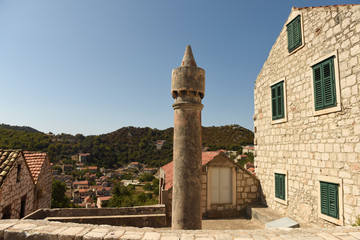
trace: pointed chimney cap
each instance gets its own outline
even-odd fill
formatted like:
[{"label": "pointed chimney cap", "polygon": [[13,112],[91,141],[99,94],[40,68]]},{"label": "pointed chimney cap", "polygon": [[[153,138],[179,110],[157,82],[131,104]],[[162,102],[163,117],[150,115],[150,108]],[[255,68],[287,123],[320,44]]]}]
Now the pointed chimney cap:
[{"label": "pointed chimney cap", "polygon": [[197,67],[197,65],[194,58],[191,47],[189,44],[186,48],[186,50],[184,54],[183,61],[182,59],[181,67]]}]

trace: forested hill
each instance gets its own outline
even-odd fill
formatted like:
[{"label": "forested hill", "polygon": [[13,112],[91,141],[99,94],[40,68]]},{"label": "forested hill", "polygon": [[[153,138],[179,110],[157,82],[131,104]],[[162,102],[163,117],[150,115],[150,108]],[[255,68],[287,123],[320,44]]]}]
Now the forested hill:
[{"label": "forested hill", "polygon": [[18,130],[26,132],[38,133],[42,133],[41,132],[33,128],[25,126],[13,126],[6,124],[0,124],[0,129],[7,129],[14,130]]},{"label": "forested hill", "polygon": [[[110,133],[96,136],[90,136],[63,134],[56,135],[50,134],[45,134],[29,127],[17,127],[1,124],[0,127],[0,149],[18,149],[47,152],[49,153],[51,162],[56,162],[66,159],[70,159],[71,156],[81,152],[91,154],[90,163],[111,168],[121,166],[133,161],[147,164],[151,167],[158,167],[163,165],[172,160],[173,128],[162,130],[149,128],[125,127]],[[238,150],[241,145],[252,144],[254,136],[252,132],[237,125],[228,125],[219,127],[203,127],[203,146],[208,147],[212,150],[224,149],[229,150]],[[161,150],[156,149],[155,142],[158,140],[166,140]]]}]

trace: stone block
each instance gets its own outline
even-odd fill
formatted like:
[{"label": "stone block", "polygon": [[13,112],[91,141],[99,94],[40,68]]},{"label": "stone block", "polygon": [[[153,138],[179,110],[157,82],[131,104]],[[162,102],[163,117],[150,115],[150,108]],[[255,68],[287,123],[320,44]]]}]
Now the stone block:
[{"label": "stone block", "polygon": [[122,235],[120,239],[123,240],[137,240],[142,238],[143,234],[142,232],[128,231],[127,230],[123,236]]},{"label": "stone block", "polygon": [[283,217],[285,218],[282,218],[269,222],[265,224],[265,229],[280,228],[296,228],[300,227],[299,223],[287,217]]},{"label": "stone block", "polygon": [[141,239],[144,240],[159,240],[161,236],[161,234],[156,232],[147,232],[143,235],[145,236]]}]

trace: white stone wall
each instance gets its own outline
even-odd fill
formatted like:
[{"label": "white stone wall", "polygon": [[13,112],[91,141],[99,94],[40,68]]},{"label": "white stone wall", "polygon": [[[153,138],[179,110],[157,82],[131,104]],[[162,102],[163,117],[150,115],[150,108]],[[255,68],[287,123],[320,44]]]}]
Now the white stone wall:
[{"label": "white stone wall", "polygon": [[[352,5],[293,9],[278,38],[270,51],[269,56],[256,80],[254,93],[255,107],[254,121],[255,143],[255,161],[257,175],[260,180],[268,206],[277,211],[301,220],[322,225],[330,224],[319,217],[319,195],[318,176],[325,176],[334,177],[342,181],[344,221],[346,225],[353,224],[360,212],[360,72],[360,5]],[[313,109],[312,71],[311,64],[332,52],[337,52],[337,57],[339,73],[341,111],[315,116]],[[284,79],[286,86],[285,92],[287,100],[285,104],[287,112],[287,121],[276,124],[271,124],[270,86],[279,79]],[[292,54],[288,54],[286,24],[301,13],[304,39],[304,46]],[[274,200],[274,173],[276,169],[287,170],[287,191],[288,201],[287,205],[279,203]]]},{"label": "white stone wall", "polygon": [[[26,199],[25,216],[29,214],[34,211],[34,188],[35,186],[31,176],[29,170],[26,165],[22,153],[16,162],[10,170],[4,182],[1,187],[0,192],[0,220],[3,214],[2,209],[11,204],[11,218],[13,219],[20,218],[20,214],[21,198],[26,195]],[[21,164],[21,172],[20,180],[21,181],[17,182],[17,176],[18,164]]]}]

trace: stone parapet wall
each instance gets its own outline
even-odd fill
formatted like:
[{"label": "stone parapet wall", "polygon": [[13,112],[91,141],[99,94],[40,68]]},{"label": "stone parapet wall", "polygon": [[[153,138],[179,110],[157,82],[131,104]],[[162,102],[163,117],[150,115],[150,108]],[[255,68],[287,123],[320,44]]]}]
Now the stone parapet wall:
[{"label": "stone parapet wall", "polygon": [[43,219],[49,217],[70,217],[93,216],[101,216],[124,215],[133,215],[156,214],[165,214],[165,205],[158,204],[160,205],[139,206],[133,207],[111,208],[68,208],[46,209],[40,209],[25,217],[24,219]]},{"label": "stone parapet wall", "polygon": [[[295,218],[322,225],[327,225],[330,223],[319,217],[319,177],[329,177],[337,179],[340,183],[340,190],[344,197],[340,199],[340,206],[343,210],[340,221],[343,217],[345,225],[352,225],[360,214],[360,107],[360,34],[360,5],[347,5],[312,8],[293,8],[287,23],[300,14],[302,21],[304,40],[303,46],[293,53],[289,53],[287,47],[287,34],[285,25],[270,52],[269,56],[256,80],[254,96],[255,104],[254,126],[255,138],[255,161],[257,175],[261,182],[265,198],[269,207],[281,213],[292,214]],[[335,64],[338,69],[340,91],[338,93],[340,110],[323,114],[315,114],[312,88],[313,74],[311,65],[330,55],[335,56]],[[285,81],[285,117],[283,121],[276,123],[272,122],[271,97],[271,86],[280,79]],[[275,200],[274,172],[278,170],[287,172],[287,203],[281,203]]]},{"label": "stone parapet wall", "polygon": [[254,230],[184,230],[173,231],[165,229],[145,228],[121,227],[117,227],[106,225],[95,225],[67,223],[60,223],[35,220],[0,220],[0,240],[7,240],[14,239],[21,240],[25,239],[58,240],[113,240],[117,239],[126,240],[179,240],[177,239],[196,240],[204,239],[211,240],[230,240],[277,239],[317,239],[321,240],[330,239],[360,239],[360,227],[326,228],[304,229],[294,229]]}]

